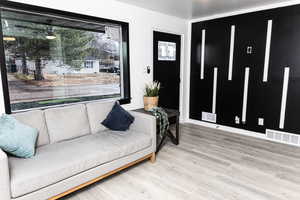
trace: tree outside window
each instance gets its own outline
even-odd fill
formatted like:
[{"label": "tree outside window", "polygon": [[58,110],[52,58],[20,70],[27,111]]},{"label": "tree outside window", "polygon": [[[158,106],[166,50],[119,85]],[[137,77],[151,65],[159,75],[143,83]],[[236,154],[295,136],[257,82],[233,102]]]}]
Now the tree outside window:
[{"label": "tree outside window", "polygon": [[55,19],[49,19],[45,17],[16,13],[12,11],[2,11],[2,25],[7,73],[11,106],[13,111],[42,107],[60,104],[71,103],[107,98],[121,98],[121,82],[120,73],[122,66],[122,62],[120,62],[121,42],[121,27],[117,25],[108,25],[104,24],[100,26],[81,29],[77,27],[70,22],[67,27],[58,25]]}]

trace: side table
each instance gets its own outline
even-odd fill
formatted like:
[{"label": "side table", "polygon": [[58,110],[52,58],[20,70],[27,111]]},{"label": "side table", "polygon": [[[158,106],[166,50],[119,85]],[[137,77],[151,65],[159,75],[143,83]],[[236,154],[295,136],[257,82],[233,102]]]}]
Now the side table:
[{"label": "side table", "polygon": [[[175,134],[173,134],[169,127],[166,134],[161,138],[157,140],[157,148],[156,152],[157,154],[160,150],[167,137],[169,137],[173,144],[178,145],[179,143],[179,119],[180,113],[178,110],[162,108],[166,111],[167,115],[168,113],[168,118],[170,125],[175,124]],[[134,111],[147,114],[152,115],[152,113],[148,111],[145,111],[144,108],[139,108],[141,109],[132,110]],[[157,130],[159,130],[158,128]]]}]

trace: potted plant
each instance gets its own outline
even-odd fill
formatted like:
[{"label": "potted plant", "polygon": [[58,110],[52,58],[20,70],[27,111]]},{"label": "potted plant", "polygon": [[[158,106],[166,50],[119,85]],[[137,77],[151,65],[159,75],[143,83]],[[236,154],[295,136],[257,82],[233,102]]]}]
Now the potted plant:
[{"label": "potted plant", "polygon": [[160,87],[160,83],[156,81],[153,82],[149,84],[146,84],[145,90],[144,101],[144,109],[147,111],[151,110],[153,108],[158,106],[159,93]]}]

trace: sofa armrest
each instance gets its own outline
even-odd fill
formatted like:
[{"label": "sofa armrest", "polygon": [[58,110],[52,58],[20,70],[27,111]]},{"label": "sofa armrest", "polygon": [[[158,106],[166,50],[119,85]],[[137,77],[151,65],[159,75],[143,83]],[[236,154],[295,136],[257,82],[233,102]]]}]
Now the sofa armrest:
[{"label": "sofa armrest", "polygon": [[152,144],[153,152],[156,152],[156,136],[157,138],[156,129],[156,119],[155,117],[148,114],[141,113],[133,111],[129,111],[131,115],[133,115],[135,119],[133,123],[131,124],[130,129],[136,131],[150,134],[152,138]]},{"label": "sofa armrest", "polygon": [[0,199],[3,200],[9,200],[11,199],[10,192],[10,181],[9,174],[8,159],[6,153],[4,152],[0,149]]}]

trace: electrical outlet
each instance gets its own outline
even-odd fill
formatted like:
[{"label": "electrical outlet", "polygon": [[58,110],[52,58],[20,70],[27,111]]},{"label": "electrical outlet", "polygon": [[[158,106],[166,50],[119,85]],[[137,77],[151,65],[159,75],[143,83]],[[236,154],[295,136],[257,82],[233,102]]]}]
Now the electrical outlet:
[{"label": "electrical outlet", "polygon": [[240,118],[237,116],[235,116],[235,122],[236,124],[240,124]]},{"label": "electrical outlet", "polygon": [[260,126],[264,126],[264,118],[258,118],[258,125]]}]

